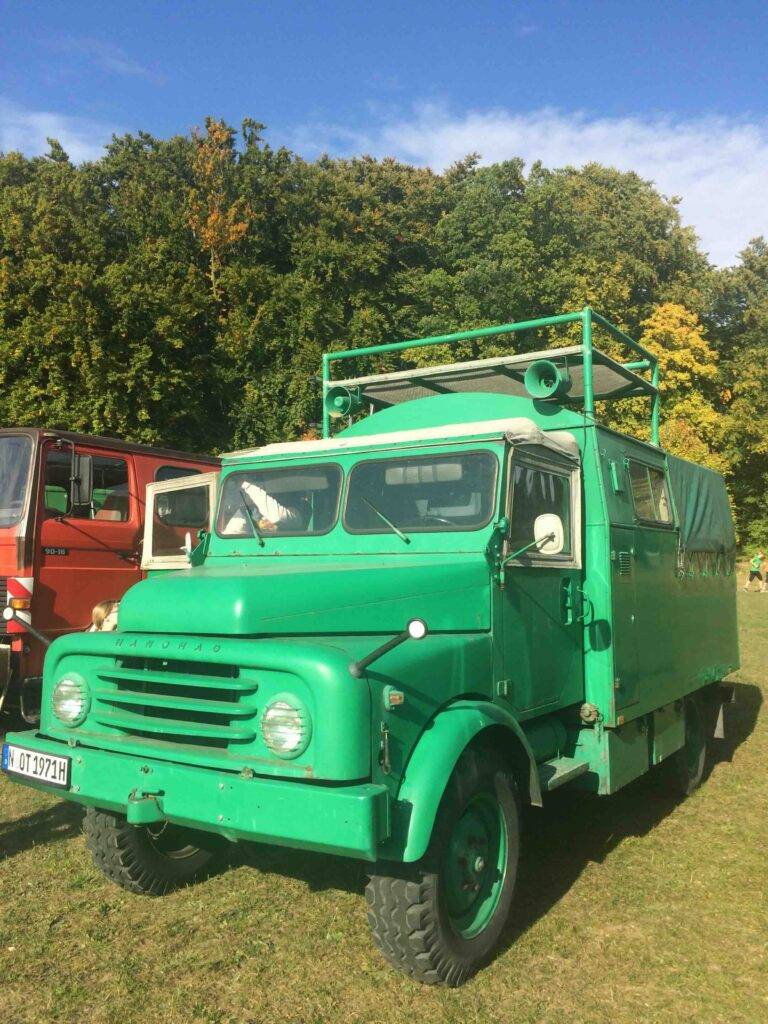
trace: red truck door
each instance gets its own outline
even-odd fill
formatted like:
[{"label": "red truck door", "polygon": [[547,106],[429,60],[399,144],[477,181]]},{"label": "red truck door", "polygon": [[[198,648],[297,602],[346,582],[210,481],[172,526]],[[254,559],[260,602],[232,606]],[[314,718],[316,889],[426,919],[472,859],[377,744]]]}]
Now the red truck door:
[{"label": "red truck door", "polygon": [[[47,448],[42,461],[40,496],[40,528],[34,602],[36,627],[51,637],[75,629],[84,629],[90,624],[92,607],[99,601],[118,598],[140,578],[140,543],[142,528],[136,469],[133,455],[127,453],[111,454],[83,445],[60,445]],[[73,502],[70,487],[74,452],[82,485]]]}]

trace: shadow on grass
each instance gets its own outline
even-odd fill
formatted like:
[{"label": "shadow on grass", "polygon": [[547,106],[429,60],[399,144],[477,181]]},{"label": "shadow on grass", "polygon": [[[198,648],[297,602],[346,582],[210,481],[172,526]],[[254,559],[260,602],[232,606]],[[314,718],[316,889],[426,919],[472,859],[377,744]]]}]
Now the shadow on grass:
[{"label": "shadow on grass", "polygon": [[[655,769],[608,798],[579,792],[556,791],[546,801],[543,809],[527,808],[524,817],[523,849],[515,899],[502,946],[505,950],[565,895],[589,863],[600,863],[627,838],[647,836],[679,803],[681,798],[666,794]],[[746,740],[755,728],[762,701],[761,691],[757,685],[738,683],[735,687],[735,703],[726,707],[725,739],[710,741],[704,782],[717,764],[730,762],[736,749]]]},{"label": "shadow on grass", "polygon": [[725,707],[725,739],[710,742],[708,754],[708,772],[717,764],[724,762],[730,763],[737,748],[747,739],[754,729],[758,718],[763,700],[762,692],[759,686],[751,683],[734,682],[734,703]]},{"label": "shadow on grass", "polygon": [[[503,944],[506,949],[566,894],[590,861],[600,863],[627,838],[644,836],[653,830],[678,805],[678,798],[665,795],[655,772],[651,772],[610,797],[600,797],[576,791],[557,791],[548,797],[543,809],[527,808],[524,817],[523,851],[515,900]],[[362,892],[369,865],[339,857],[243,843],[234,852],[234,862],[262,871],[286,875],[303,881],[314,891],[333,889],[355,893]],[[735,685],[736,703],[726,708],[726,740],[711,741],[708,772],[717,764],[731,761],[735,751],[748,737],[755,727],[762,700],[760,689],[756,685],[740,683]]]},{"label": "shadow on grass", "polygon": [[24,817],[0,824],[0,862],[28,849],[75,836],[81,831],[83,813],[83,809],[76,804],[60,801],[50,807],[42,809]]},{"label": "shadow on grass", "polygon": [[337,890],[350,893],[361,893],[365,885],[368,866],[361,862],[344,857],[305,851],[242,842],[233,852],[231,863],[250,867],[260,871],[287,876],[305,882],[311,891]]}]

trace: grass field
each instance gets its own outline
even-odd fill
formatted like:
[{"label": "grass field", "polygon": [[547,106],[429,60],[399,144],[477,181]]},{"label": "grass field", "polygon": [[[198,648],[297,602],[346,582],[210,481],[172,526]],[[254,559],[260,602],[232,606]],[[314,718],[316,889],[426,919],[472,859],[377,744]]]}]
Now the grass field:
[{"label": "grass field", "polygon": [[552,1024],[763,1023],[768,1017],[768,714],[760,705],[768,682],[768,595],[740,595],[743,668],[737,675],[737,705],[728,708],[728,739],[714,743],[705,785],[684,804],[665,798],[647,777],[609,799],[556,795],[544,810],[527,814],[527,848],[505,944],[495,962],[459,991],[424,988],[392,972],[371,946],[365,920],[363,868],[355,862],[249,847],[232,868],[204,883],[156,901],[130,895],[108,884],[91,866],[74,807],[0,779],[0,1019],[6,1023],[63,1022],[223,1024],[227,1022],[488,1022]]}]

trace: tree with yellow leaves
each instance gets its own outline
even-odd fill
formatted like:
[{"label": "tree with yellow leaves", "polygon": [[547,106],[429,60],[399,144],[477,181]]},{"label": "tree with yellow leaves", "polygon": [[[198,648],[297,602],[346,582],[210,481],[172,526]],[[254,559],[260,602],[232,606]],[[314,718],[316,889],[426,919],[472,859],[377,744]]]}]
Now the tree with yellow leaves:
[{"label": "tree with yellow leaves", "polygon": [[221,296],[220,279],[226,253],[243,239],[250,225],[253,215],[246,198],[237,197],[235,131],[223,122],[206,118],[206,136],[194,133],[195,155],[192,168],[195,182],[188,199],[188,220],[192,230],[209,259],[209,276],[213,297],[218,302]]},{"label": "tree with yellow leaves", "polygon": [[[725,473],[729,470],[730,461],[724,449],[725,419],[717,409],[719,377],[716,352],[706,339],[703,327],[697,315],[679,304],[668,302],[656,307],[648,318],[641,323],[641,342],[659,361],[662,405],[661,440],[662,447],[674,454]],[[622,409],[612,421],[612,425],[633,436],[648,437],[648,420],[633,402],[631,408]]]}]

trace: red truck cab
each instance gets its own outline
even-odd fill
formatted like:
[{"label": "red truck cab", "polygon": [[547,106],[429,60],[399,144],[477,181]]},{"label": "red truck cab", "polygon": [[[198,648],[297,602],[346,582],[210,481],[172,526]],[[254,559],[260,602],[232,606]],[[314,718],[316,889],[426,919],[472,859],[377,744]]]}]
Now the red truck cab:
[{"label": "red truck cab", "polygon": [[20,711],[27,720],[35,724],[46,643],[65,633],[88,628],[95,603],[118,598],[144,575],[141,568],[146,486],[152,482],[218,470],[219,459],[70,432],[29,428],[0,428],[0,607],[6,610],[0,625],[0,714]]}]

